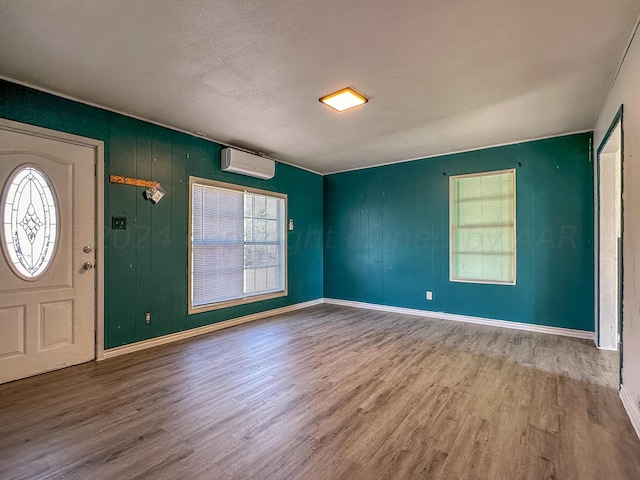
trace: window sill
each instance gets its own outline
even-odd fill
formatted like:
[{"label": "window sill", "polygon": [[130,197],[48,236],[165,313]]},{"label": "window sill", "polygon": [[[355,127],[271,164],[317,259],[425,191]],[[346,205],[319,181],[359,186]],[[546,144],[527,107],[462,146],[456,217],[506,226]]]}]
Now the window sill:
[{"label": "window sill", "polygon": [[285,288],[285,290],[283,290],[252,296],[225,301],[204,305],[194,307],[189,304],[188,311],[188,315],[227,308],[235,306],[244,305],[266,300],[284,297],[288,295],[288,289]]}]

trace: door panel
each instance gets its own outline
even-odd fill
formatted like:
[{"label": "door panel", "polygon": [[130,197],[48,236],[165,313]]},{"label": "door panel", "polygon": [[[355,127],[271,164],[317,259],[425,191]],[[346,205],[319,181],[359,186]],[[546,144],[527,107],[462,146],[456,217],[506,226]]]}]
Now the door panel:
[{"label": "door panel", "polygon": [[14,306],[10,307],[0,308],[0,325],[2,325],[2,335],[0,335],[0,360],[25,354],[25,310],[24,306]]},{"label": "door panel", "polygon": [[[2,230],[0,234],[3,253],[0,257],[0,383],[91,360],[95,357],[95,270],[82,268],[85,262],[94,263],[95,239],[95,182],[94,173],[96,153],[94,148],[35,135],[0,129],[0,174]],[[47,209],[44,192],[49,186],[57,208]],[[32,176],[15,177],[18,171],[31,172]],[[85,246],[92,248],[88,254],[82,250]],[[45,181],[38,180],[40,171]],[[48,265],[37,270],[36,265]]]}]

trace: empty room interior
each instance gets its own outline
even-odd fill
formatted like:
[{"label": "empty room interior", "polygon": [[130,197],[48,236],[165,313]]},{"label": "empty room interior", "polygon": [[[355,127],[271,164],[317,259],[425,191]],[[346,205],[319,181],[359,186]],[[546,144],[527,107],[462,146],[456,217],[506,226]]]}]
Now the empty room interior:
[{"label": "empty room interior", "polygon": [[484,0],[388,2],[322,1],[21,1],[0,0],[0,479],[356,479],[640,479],[640,254],[640,81],[639,0]]}]

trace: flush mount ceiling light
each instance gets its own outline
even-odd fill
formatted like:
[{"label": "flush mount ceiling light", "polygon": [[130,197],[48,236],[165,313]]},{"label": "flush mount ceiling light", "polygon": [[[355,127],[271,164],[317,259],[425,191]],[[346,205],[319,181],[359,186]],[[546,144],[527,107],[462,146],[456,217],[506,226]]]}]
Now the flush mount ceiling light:
[{"label": "flush mount ceiling light", "polygon": [[368,102],[368,99],[348,87],[346,88],[326,96],[319,99],[320,102],[340,112],[348,109]]}]

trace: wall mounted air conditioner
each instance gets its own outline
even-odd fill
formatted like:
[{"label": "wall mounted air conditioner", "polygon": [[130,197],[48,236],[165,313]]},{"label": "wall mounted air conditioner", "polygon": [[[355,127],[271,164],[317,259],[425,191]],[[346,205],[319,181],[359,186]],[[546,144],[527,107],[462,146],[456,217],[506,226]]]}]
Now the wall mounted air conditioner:
[{"label": "wall mounted air conditioner", "polygon": [[271,179],[275,174],[275,163],[273,160],[231,148],[224,148],[221,153],[221,170],[264,179]]}]

